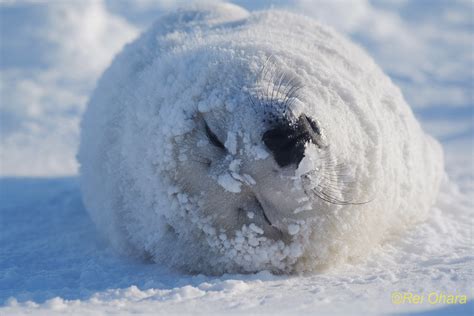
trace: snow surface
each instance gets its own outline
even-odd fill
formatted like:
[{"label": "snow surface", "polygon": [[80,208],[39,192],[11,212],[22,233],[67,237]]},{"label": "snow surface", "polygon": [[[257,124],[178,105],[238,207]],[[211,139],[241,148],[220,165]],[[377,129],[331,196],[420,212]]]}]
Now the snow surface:
[{"label": "snow surface", "polygon": [[[290,314],[327,313],[360,314],[409,313],[441,315],[473,314],[473,304],[450,306],[428,305],[393,305],[390,301],[391,291],[464,293],[473,298],[472,243],[472,217],[474,189],[472,95],[472,3],[460,1],[432,3],[396,1],[355,2],[348,16],[347,3],[302,1],[290,2],[284,1],[277,4],[303,10],[351,36],[355,41],[363,44],[401,88],[425,128],[443,142],[450,183],[444,182],[439,198],[427,222],[415,228],[402,238],[386,242],[363,261],[353,265],[347,264],[325,274],[297,276],[275,276],[265,272],[252,275],[225,275],[220,277],[190,276],[171,271],[161,266],[119,257],[100,239],[82,205],[76,178],[1,178],[0,186],[0,301],[4,302],[0,313],[9,315],[30,313],[47,315],[69,313],[77,314],[132,313],[164,314],[175,313],[273,313]],[[74,154],[78,139],[78,120],[94,81],[121,44],[115,44],[106,49],[104,36],[122,44],[150,23],[161,9],[174,6],[167,1],[156,2],[143,0],[135,2],[83,2],[79,5],[67,5],[56,2],[48,5],[5,2],[0,6],[2,39],[1,72],[1,174],[20,176],[76,174]],[[79,32],[92,41],[83,51],[71,33]],[[76,72],[65,72],[60,60],[77,63]],[[87,23],[93,30],[84,29],[72,16],[78,16],[81,22],[87,17],[99,23]],[[265,7],[269,2],[254,3],[238,1],[250,9]],[[102,59],[92,59],[96,47],[108,55]],[[88,72],[87,61],[98,61],[96,70]],[[58,6],[64,9],[53,24],[52,12],[57,12]],[[70,21],[70,30],[62,32],[66,21]],[[26,22],[20,26],[15,22],[19,17]],[[113,21],[120,21],[110,29],[107,25]]]}]

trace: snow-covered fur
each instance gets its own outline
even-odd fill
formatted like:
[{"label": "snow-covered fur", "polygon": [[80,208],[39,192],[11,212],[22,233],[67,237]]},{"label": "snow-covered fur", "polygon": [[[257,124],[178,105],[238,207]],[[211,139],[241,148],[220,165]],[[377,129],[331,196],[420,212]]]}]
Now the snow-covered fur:
[{"label": "snow-covered fur", "polygon": [[[251,272],[265,269],[282,273],[309,271],[325,268],[363,255],[390,235],[402,233],[413,224],[424,219],[436,198],[443,169],[442,153],[439,144],[423,132],[398,89],[363,50],[332,30],[309,18],[282,11],[248,12],[229,3],[199,9],[180,11],[163,17],[138,39],[126,46],[100,80],[83,118],[79,158],[84,202],[94,221],[116,248],[128,254],[144,257],[188,271],[214,274],[228,272]],[[296,124],[306,118],[315,138],[305,144],[303,159],[295,164],[280,166],[262,136],[282,120]]]}]

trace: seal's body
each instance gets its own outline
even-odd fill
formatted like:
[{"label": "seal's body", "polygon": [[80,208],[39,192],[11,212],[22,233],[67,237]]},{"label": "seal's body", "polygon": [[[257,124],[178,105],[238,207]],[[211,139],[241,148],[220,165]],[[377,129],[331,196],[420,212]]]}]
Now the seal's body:
[{"label": "seal's body", "polygon": [[181,11],[164,17],[120,54],[100,80],[83,118],[79,160],[81,164],[81,183],[85,204],[95,222],[118,249],[190,271],[207,273],[248,272],[269,269],[276,272],[306,271],[326,267],[363,254],[390,234],[403,232],[409,226],[424,218],[436,197],[442,172],[442,155],[439,145],[422,131],[399,91],[363,51],[333,31],[307,18],[284,12],[273,11],[250,14],[233,5],[219,5],[208,9]]}]

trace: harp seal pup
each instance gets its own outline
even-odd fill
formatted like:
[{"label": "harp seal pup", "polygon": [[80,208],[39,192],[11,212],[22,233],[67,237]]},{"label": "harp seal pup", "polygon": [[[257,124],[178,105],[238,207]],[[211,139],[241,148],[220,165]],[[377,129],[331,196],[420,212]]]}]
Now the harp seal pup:
[{"label": "harp seal pup", "polygon": [[159,19],[149,30],[123,49],[103,75],[90,99],[81,124],[81,141],[78,155],[84,204],[96,225],[119,251],[193,273],[215,274],[267,270],[277,273],[295,273],[321,270],[362,257],[389,236],[405,232],[407,228],[424,219],[436,198],[443,172],[443,159],[440,145],[423,131],[399,90],[364,51],[339,34],[309,18],[282,11],[248,12],[234,5],[220,4],[173,12]]}]

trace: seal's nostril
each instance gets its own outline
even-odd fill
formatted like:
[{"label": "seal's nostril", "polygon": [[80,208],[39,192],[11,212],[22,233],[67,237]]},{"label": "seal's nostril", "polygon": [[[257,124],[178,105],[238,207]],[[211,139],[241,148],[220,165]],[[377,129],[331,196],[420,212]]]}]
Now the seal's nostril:
[{"label": "seal's nostril", "polygon": [[293,164],[298,166],[304,156],[305,148],[305,144],[310,141],[318,146],[320,146],[318,139],[321,133],[319,128],[315,122],[305,115],[301,115],[295,123],[280,120],[277,125],[272,126],[272,128],[263,134],[262,140],[273,155],[275,160],[281,168]]},{"label": "seal's nostril", "polygon": [[291,164],[298,166],[300,162],[304,157],[305,143],[310,140],[310,135],[299,127],[298,124],[294,124],[282,123],[264,133],[262,139],[262,140],[273,155],[275,160],[280,167],[285,167]]}]

